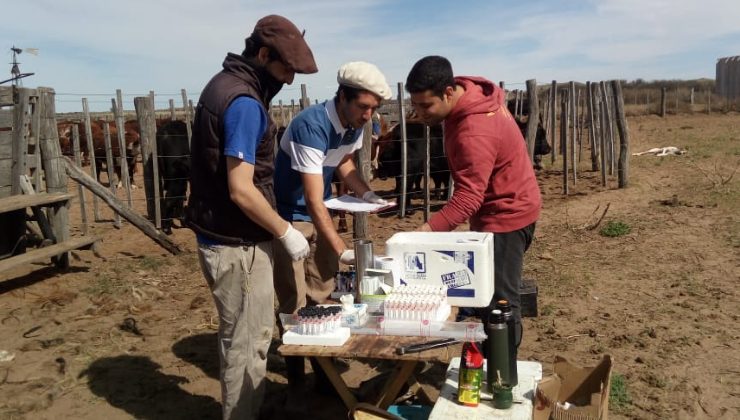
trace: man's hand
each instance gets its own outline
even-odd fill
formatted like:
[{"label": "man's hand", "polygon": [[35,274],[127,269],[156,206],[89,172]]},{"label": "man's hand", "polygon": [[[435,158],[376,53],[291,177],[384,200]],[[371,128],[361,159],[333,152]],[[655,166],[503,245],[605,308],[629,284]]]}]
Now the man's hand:
[{"label": "man's hand", "polygon": [[340,262],[346,265],[354,265],[355,263],[355,254],[353,250],[352,250],[346,249],[348,250],[343,251],[339,259]]},{"label": "man's hand", "polygon": [[433,231],[431,227],[428,223],[424,223],[424,224],[420,226],[417,230],[417,231],[426,232],[431,232]]},{"label": "man's hand", "polygon": [[310,252],[310,248],[309,244],[302,233],[296,230],[289,222],[287,231],[282,236],[278,238],[289,254],[294,261],[297,261],[308,256]]},{"label": "man's hand", "polygon": [[362,199],[367,202],[376,204],[387,205],[388,203],[386,200],[380,197],[374,192],[370,190],[369,190],[363,194]]}]

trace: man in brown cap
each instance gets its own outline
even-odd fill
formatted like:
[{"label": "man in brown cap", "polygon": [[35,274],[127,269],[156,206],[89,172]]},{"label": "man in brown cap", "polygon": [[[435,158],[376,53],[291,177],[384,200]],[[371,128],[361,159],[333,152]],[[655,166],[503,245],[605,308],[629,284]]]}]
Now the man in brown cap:
[{"label": "man in brown cap", "polygon": [[296,73],[316,73],[318,68],[300,30],[290,21],[282,16],[270,15],[259,20],[252,33],[245,41],[245,48],[241,55],[229,53],[223,63],[223,69],[213,77],[202,91],[195,113],[191,144],[191,188],[186,215],[188,225],[196,234],[201,268],[212,293],[219,315],[218,345],[220,361],[220,378],[224,419],[252,419],[258,417],[265,390],[266,359],[274,325],[273,252],[272,241],[275,237],[293,261],[297,261],[309,254],[309,246],[304,236],[276,213],[273,185],[275,125],[268,112],[270,102],[285,83],[291,84]]}]

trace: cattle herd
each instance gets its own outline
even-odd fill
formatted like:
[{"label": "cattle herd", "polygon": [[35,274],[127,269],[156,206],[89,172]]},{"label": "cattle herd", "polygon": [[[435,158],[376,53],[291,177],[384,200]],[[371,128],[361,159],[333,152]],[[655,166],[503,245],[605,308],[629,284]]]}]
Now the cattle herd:
[{"label": "cattle herd", "polygon": [[[167,119],[156,119],[157,164],[159,176],[160,204],[162,211],[162,230],[169,234],[173,225],[173,220],[183,218],[183,204],[186,196],[189,173],[189,142],[187,136],[187,127],[185,122]],[[73,156],[73,125],[78,124],[80,154],[82,165],[89,165],[94,156],[98,182],[101,182],[101,174],[107,171],[107,155],[105,133],[107,124],[110,151],[113,158],[113,177],[106,180],[110,186],[111,181],[121,187],[121,151],[116,123],[97,119],[90,124],[93,149],[91,154],[88,146],[87,135],[83,125],[78,121],[57,121],[61,153],[67,156]],[[130,184],[135,187],[134,176],[137,172],[141,154],[141,141],[138,120],[124,121],[124,156],[128,169]]]},{"label": "cattle herd", "polygon": [[[170,235],[174,219],[181,219],[183,215],[183,206],[187,193],[187,183],[189,175],[189,145],[186,122],[159,118],[156,122],[157,163],[159,176],[160,204],[162,211],[162,230]],[[69,156],[73,155],[72,126],[78,124],[80,154],[84,165],[89,165],[93,156],[96,162],[98,182],[102,181],[100,174],[108,169],[105,133],[105,126],[108,125],[110,151],[113,158],[113,179],[107,179],[108,183],[115,182],[121,185],[121,151],[116,123],[97,119],[91,122],[92,154],[89,150],[86,131],[80,121],[58,121],[60,147],[63,154]],[[373,138],[372,156],[373,176],[382,179],[395,178],[394,197],[400,197],[402,190],[402,140],[400,124],[388,126],[383,119],[381,133]],[[406,183],[407,187],[406,204],[407,211],[411,212],[411,199],[422,191],[426,160],[427,146],[425,131],[426,126],[411,113],[406,120]],[[431,197],[437,200],[445,200],[449,192],[450,175],[443,144],[443,133],[441,125],[430,127],[429,146],[429,177],[434,186],[429,188]],[[141,154],[141,141],[138,122],[134,120],[124,121],[124,156],[127,163],[131,186],[135,186],[134,180]],[[541,123],[537,130],[535,146],[535,168],[540,169],[539,156],[551,152]],[[522,134],[526,136],[526,116],[517,119]],[[339,186],[336,191],[344,193]]]}]

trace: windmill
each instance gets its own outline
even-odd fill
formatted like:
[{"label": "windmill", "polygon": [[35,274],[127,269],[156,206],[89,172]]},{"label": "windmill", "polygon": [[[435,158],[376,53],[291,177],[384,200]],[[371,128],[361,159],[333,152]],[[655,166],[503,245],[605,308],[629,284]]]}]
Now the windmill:
[{"label": "windmill", "polygon": [[19,68],[19,64],[22,64],[17,61],[17,56],[23,52],[25,52],[34,55],[38,55],[38,49],[34,48],[28,48],[22,49],[14,46],[11,48],[12,56],[11,69],[11,73],[12,77],[6,80],[0,81],[0,85],[11,81],[14,86],[23,85],[20,81],[21,79],[30,76],[35,74],[33,73],[22,73]]}]

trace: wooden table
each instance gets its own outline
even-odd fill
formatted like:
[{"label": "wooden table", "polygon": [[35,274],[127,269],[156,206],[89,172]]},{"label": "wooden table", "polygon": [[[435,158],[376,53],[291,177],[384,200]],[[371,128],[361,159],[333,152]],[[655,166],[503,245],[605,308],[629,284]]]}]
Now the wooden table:
[{"label": "wooden table", "polygon": [[452,346],[424,351],[400,356],[396,354],[396,347],[437,340],[440,338],[434,338],[398,336],[362,335],[352,335],[344,345],[332,347],[325,346],[282,345],[277,349],[282,356],[302,356],[315,358],[333,385],[348,409],[352,409],[357,403],[357,399],[350,391],[331,360],[336,357],[357,359],[359,358],[392,360],[397,362],[393,373],[385,384],[377,400],[373,403],[377,406],[384,409],[391,405],[404,383],[408,381],[415,384],[415,379],[412,375],[417,364],[424,362],[440,362],[446,364],[454,357],[459,355],[458,347]]}]

